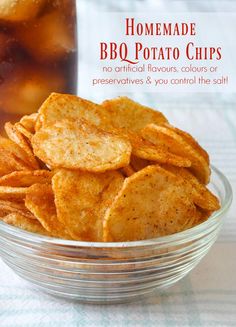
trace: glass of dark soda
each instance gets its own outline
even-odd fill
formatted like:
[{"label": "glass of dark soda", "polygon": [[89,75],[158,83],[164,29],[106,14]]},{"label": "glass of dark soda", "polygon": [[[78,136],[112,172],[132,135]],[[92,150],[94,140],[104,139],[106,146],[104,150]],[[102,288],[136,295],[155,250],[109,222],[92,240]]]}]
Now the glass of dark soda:
[{"label": "glass of dark soda", "polygon": [[77,60],[76,15],[76,0],[0,0],[0,128],[2,128],[6,120],[14,121],[23,115],[29,114],[37,110],[41,104],[51,92],[72,93],[76,93],[77,82],[76,78]]}]

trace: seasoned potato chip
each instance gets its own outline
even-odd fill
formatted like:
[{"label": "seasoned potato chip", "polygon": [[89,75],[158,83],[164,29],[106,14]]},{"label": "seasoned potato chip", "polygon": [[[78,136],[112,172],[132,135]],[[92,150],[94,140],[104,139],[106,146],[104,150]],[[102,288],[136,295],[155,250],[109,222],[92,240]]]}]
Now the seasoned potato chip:
[{"label": "seasoned potato chip", "polygon": [[129,141],[125,137],[100,130],[95,126],[81,119],[76,121],[62,120],[43,128],[34,135],[32,139],[32,144],[35,155],[51,167],[54,168],[61,167],[71,169],[79,169],[96,172],[103,172],[107,170],[114,170],[128,165],[129,163],[131,152],[131,146]]},{"label": "seasoned potato chip", "polygon": [[52,235],[57,237],[66,238],[71,238],[67,232],[65,225],[60,222],[57,217],[55,204],[54,201],[54,197],[51,185],[47,184],[35,184],[28,188],[26,196],[25,203],[26,207],[30,210],[39,221],[44,228]]},{"label": "seasoned potato chip", "polygon": [[7,134],[9,138],[10,139],[17,144],[24,150],[27,155],[27,162],[33,167],[31,168],[38,169],[39,167],[39,165],[37,161],[29,144],[25,138],[16,128],[15,128],[16,127],[9,122],[5,124],[5,129]]},{"label": "seasoned potato chip", "polygon": [[14,226],[20,228],[29,232],[50,236],[50,235],[37,220],[33,220],[22,215],[18,213],[12,213],[0,219],[6,223]]},{"label": "seasoned potato chip", "polygon": [[208,154],[200,145],[190,134],[167,123],[165,123],[162,125],[172,130],[178,134],[180,136],[196,150],[199,154],[203,156],[207,163],[209,164],[209,156]]},{"label": "seasoned potato chip", "polygon": [[[52,93],[41,106],[38,113],[25,116],[15,124],[7,123],[5,128],[10,140],[0,137],[0,219],[23,229],[49,236],[67,239],[96,242],[105,241],[131,241],[147,239],[176,233],[193,227],[205,221],[212,213],[220,208],[220,203],[206,186],[210,178],[209,156],[191,135],[169,124],[163,114],[135,102],[125,97],[105,101],[100,105],[72,95]],[[27,112],[29,107],[24,103],[39,101],[39,97],[35,98],[30,84],[30,98],[24,89],[21,105],[22,111]],[[12,81],[9,87],[5,87],[0,103],[8,103],[7,111],[14,112],[15,108],[9,100],[8,91],[12,89]],[[23,66],[17,81],[24,79],[27,71]]]},{"label": "seasoned potato chip", "polygon": [[32,169],[30,166],[27,162],[27,156],[25,152],[16,144],[12,141],[8,139],[1,137],[0,138],[0,174],[1,176],[18,170],[28,170]]},{"label": "seasoned potato chip", "polygon": [[27,188],[21,187],[14,187],[4,186],[0,186],[0,199],[22,199],[24,198],[26,194]]},{"label": "seasoned potato chip", "polygon": [[35,127],[36,121],[38,117],[38,113],[34,113],[32,114],[23,116],[20,120],[19,122],[26,130],[32,134],[36,133],[35,132]]},{"label": "seasoned potato chip", "polygon": [[34,215],[30,212],[28,210],[25,206],[23,202],[10,201],[4,200],[0,200],[0,212],[1,216],[5,216],[8,214],[12,213],[16,213],[30,219],[35,219]]},{"label": "seasoned potato chip", "polygon": [[198,225],[202,223],[208,219],[212,213],[212,211],[205,210],[199,207],[197,207],[197,211],[196,216],[195,216],[185,224],[184,229],[189,229]]},{"label": "seasoned potato chip", "polygon": [[67,119],[76,120],[82,118],[95,125],[99,126],[105,124],[104,119],[100,111],[100,107],[96,104],[87,100],[71,95],[66,94],[52,93],[45,101],[42,105],[39,110],[39,115],[35,126],[36,132],[43,126],[51,125],[63,119]]},{"label": "seasoned potato chip", "polygon": [[188,196],[188,188],[185,187],[185,181],[177,176],[165,170],[157,165],[149,166],[127,178],[124,182],[123,186],[113,202],[112,206],[108,208],[104,218],[104,241],[127,241],[147,239],[170,234],[183,230],[185,225],[197,215],[197,209],[191,200]]},{"label": "seasoned potato chip", "polygon": [[118,171],[112,171],[100,174],[60,169],[53,177],[52,181],[53,189],[55,196],[55,201],[59,220],[66,225],[72,237],[79,240],[92,241],[102,241],[102,219],[107,208],[111,205],[114,198],[123,184],[124,177]]},{"label": "seasoned potato chip", "polygon": [[163,165],[163,168],[168,170],[177,175],[182,177],[183,178],[192,186],[194,194],[193,196],[193,200],[195,204],[203,209],[210,211],[215,211],[219,209],[220,207],[219,201],[216,196],[211,193],[204,184],[201,184],[195,176],[188,170],[184,168],[175,167],[170,165]]},{"label": "seasoned potato chip", "polygon": [[190,169],[193,173],[199,180],[202,183],[206,184],[209,182],[210,174],[210,170],[209,166],[203,156],[198,153],[195,149],[180,136],[174,131],[169,128],[162,126],[158,126],[154,124],[149,124],[142,130],[142,134],[144,138],[157,145],[165,146],[168,150],[177,155],[183,156],[191,161],[191,165]]},{"label": "seasoned potato chip", "polygon": [[132,147],[132,153],[133,155],[142,159],[150,160],[155,161],[158,163],[168,163],[176,166],[183,167],[190,167],[191,165],[191,161],[185,157],[176,155],[168,151],[169,150],[161,145],[155,145],[152,143],[144,139],[137,134],[129,132],[125,133],[128,137]]},{"label": "seasoned potato chip", "polygon": [[140,130],[148,124],[153,123],[159,124],[167,122],[167,120],[161,112],[152,109],[142,105],[126,97],[119,97],[111,100],[107,100],[102,103],[102,112],[106,117],[108,121],[110,126],[114,126],[116,128],[123,128],[129,131],[134,131],[136,132]]},{"label": "seasoned potato chip", "polygon": [[29,140],[27,141],[30,141],[33,135],[32,133],[27,130],[24,126],[19,123],[16,123],[14,126],[17,131],[21,134],[27,139]]},{"label": "seasoned potato chip", "polygon": [[51,179],[53,175],[53,173],[47,170],[43,170],[26,171],[28,170],[20,171],[16,171],[1,177],[0,178],[0,186],[23,187],[31,186],[33,184],[40,184],[51,183]]},{"label": "seasoned potato chip", "polygon": [[212,212],[213,211],[206,210],[199,207],[198,210],[198,215],[195,220],[194,222],[194,226],[195,226],[204,222],[205,221],[211,216]]}]

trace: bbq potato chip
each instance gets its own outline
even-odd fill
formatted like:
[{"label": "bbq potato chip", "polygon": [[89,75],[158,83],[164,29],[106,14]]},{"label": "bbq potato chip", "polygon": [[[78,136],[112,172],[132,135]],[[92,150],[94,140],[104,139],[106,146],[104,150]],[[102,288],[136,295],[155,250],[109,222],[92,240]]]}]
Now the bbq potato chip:
[{"label": "bbq potato chip", "polygon": [[170,165],[163,165],[163,168],[168,170],[177,175],[180,176],[189,183],[193,190],[194,196],[193,194],[193,199],[194,203],[203,209],[211,211],[215,211],[219,209],[220,207],[219,201],[215,195],[210,192],[205,185],[200,183],[198,179],[188,170],[184,168],[175,167]]},{"label": "bbq potato chip", "polygon": [[11,213],[15,213],[30,219],[35,219],[34,215],[30,212],[28,210],[25,206],[23,202],[19,202],[6,200],[0,200],[0,216],[2,217],[7,215]]},{"label": "bbq potato chip", "polygon": [[153,123],[159,124],[167,122],[167,120],[161,112],[152,109],[142,105],[126,97],[119,97],[111,100],[107,100],[102,103],[102,112],[107,119],[110,126],[114,126],[116,128],[123,128],[129,131],[135,131],[135,132],[139,131],[148,124]]},{"label": "bbq potato chip", "polygon": [[50,183],[52,178],[53,174],[51,171],[45,170],[41,169],[43,170],[36,170],[32,171],[28,170],[20,171],[15,171],[11,173],[4,176],[0,177],[0,186],[22,187],[32,186],[30,185],[34,184],[41,184]]},{"label": "bbq potato chip", "polygon": [[125,180],[122,188],[116,197],[111,207],[107,209],[104,219],[104,241],[127,241],[147,239],[178,232],[184,228],[197,214],[197,209],[192,201],[188,196],[188,188],[185,187],[185,181],[177,176],[165,170],[157,165],[152,166],[148,166]]},{"label": "bbq potato chip", "polygon": [[53,176],[52,182],[58,218],[61,222],[66,225],[72,237],[79,240],[92,241],[102,241],[102,219],[107,208],[111,205],[114,198],[123,184],[124,177],[118,171],[112,171],[100,174],[95,174],[87,172],[72,171],[61,169]]},{"label": "bbq potato chip", "polygon": [[201,182],[205,184],[209,183],[210,173],[210,169],[208,164],[202,155],[201,155],[188,143],[180,136],[174,131],[164,126],[158,126],[154,124],[148,124],[142,131],[142,136],[146,139],[155,144],[165,146],[171,152],[177,155],[185,157],[191,161],[191,165],[190,169],[193,173],[199,180]]},{"label": "bbq potato chip", "polygon": [[191,166],[191,162],[189,159],[182,156],[179,156],[172,153],[166,148],[161,145],[156,145],[144,139],[137,134],[129,132],[128,131],[126,135],[127,135],[131,144],[132,148],[132,154],[137,157],[143,159],[155,161],[158,163],[167,163],[172,164],[176,166],[183,167],[189,167]]},{"label": "bbq potato chip", "polygon": [[162,125],[172,130],[178,134],[181,137],[190,145],[206,160],[207,164],[209,164],[209,156],[208,154],[200,145],[190,134],[174,126],[167,123],[165,123]]},{"label": "bbq potato chip", "polygon": [[66,94],[52,93],[45,101],[42,105],[39,110],[39,115],[35,127],[37,131],[43,126],[51,125],[55,123],[64,119],[68,119],[75,120],[83,118],[89,122],[95,125],[99,126],[104,123],[104,119],[100,111],[100,107],[96,104],[87,100],[71,95]]},{"label": "bbq potato chip", "polygon": [[32,169],[30,165],[27,162],[27,155],[23,149],[22,149],[16,144],[12,141],[8,139],[4,138],[0,136],[0,174],[1,176],[18,170],[28,170]]},{"label": "bbq potato chip", "polygon": [[27,188],[21,187],[14,187],[4,186],[0,186],[0,199],[22,199],[24,198],[26,194]]},{"label": "bbq potato chip", "polygon": [[38,169],[39,167],[39,165],[37,161],[29,144],[23,135],[17,130],[15,126],[8,122],[8,123],[5,124],[5,129],[7,134],[9,138],[10,139],[21,147],[25,152],[27,156],[27,162],[33,167],[31,168]]},{"label": "bbq potato chip", "polygon": [[22,229],[29,232],[50,236],[50,235],[37,220],[33,220],[22,215],[18,213],[12,213],[0,219],[3,221],[8,224]]},{"label": "bbq potato chip", "polygon": [[[85,241],[129,241],[147,239],[172,234],[192,227],[203,222],[216,210],[220,208],[219,200],[206,188],[210,175],[209,156],[191,135],[169,124],[164,116],[160,113],[124,97],[106,101],[99,105],[75,96],[53,93],[41,106],[38,113],[25,116],[16,124],[6,123],[6,131],[10,139],[0,137],[0,218],[6,222],[26,230],[48,236]],[[22,110],[27,111],[28,106],[23,105]]]},{"label": "bbq potato chip", "polygon": [[[206,210],[199,207],[198,210],[198,215],[199,213],[198,218],[197,216],[194,222],[194,226],[198,225],[199,224],[204,222],[205,221],[211,216],[212,212],[213,211]],[[190,229],[192,227],[191,225]]]},{"label": "bbq potato chip", "polygon": [[29,141],[30,141],[33,135],[32,133],[27,130],[24,126],[19,123],[16,123],[14,126],[17,131],[21,134]]},{"label": "bbq potato chip", "polygon": [[19,122],[26,130],[32,134],[36,133],[35,132],[35,127],[36,121],[38,117],[38,113],[34,113],[32,114],[23,116],[20,120]]},{"label": "bbq potato chip", "polygon": [[84,120],[80,119],[75,121],[67,120],[62,120],[43,128],[34,135],[32,139],[32,144],[35,155],[51,167],[55,168],[60,167],[71,169],[78,169],[95,172],[103,172],[107,170],[112,170],[126,166],[129,164],[131,152],[131,146],[129,140],[122,136],[118,135],[98,129],[95,125],[90,124]]},{"label": "bbq potato chip", "polygon": [[45,229],[52,235],[57,237],[66,238],[71,238],[67,232],[66,226],[59,221],[57,217],[56,209],[54,201],[54,197],[51,185],[47,184],[35,184],[28,188],[28,191],[26,195],[25,204],[29,211],[31,211]]}]

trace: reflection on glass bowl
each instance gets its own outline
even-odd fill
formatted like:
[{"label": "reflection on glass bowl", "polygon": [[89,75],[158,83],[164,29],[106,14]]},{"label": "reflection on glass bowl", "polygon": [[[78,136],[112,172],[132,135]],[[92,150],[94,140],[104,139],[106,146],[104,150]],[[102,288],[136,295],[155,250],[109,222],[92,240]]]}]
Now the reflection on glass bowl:
[{"label": "reflection on glass bowl", "polygon": [[93,303],[115,303],[129,301],[137,299],[154,290],[160,290],[170,286],[182,278],[197,265],[217,239],[222,223],[232,201],[232,192],[229,182],[219,170],[213,167],[210,187],[219,198],[221,202],[221,209],[213,214],[208,220],[188,230],[161,238],[133,242],[111,243],[99,243],[72,241],[46,237],[30,233],[0,222],[0,254],[4,262],[16,272],[19,276],[32,283],[38,288],[53,295]]}]

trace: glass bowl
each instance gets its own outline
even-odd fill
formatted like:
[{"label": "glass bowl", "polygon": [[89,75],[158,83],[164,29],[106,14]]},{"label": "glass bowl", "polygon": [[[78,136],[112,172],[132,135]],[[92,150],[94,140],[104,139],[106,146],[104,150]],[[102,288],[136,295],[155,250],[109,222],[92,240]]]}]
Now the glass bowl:
[{"label": "glass bowl", "polygon": [[232,201],[232,191],[229,183],[222,173],[213,166],[210,188],[221,199],[221,209],[213,214],[208,220],[193,228],[171,235],[143,241],[112,243],[99,243],[72,241],[53,238],[30,233],[4,223],[0,221],[0,254],[4,262],[16,272],[19,276],[32,283],[39,289],[56,296],[92,303],[118,303],[137,299],[154,290],[167,288],[182,278],[197,265],[206,254],[215,241],[219,233],[223,220]]}]

